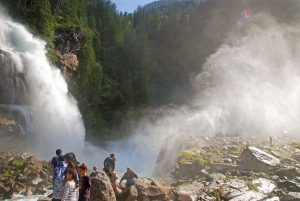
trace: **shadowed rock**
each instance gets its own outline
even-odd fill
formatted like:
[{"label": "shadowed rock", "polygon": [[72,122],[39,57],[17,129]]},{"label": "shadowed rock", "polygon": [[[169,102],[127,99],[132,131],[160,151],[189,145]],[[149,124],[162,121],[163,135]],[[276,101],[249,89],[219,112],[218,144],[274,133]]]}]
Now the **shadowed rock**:
[{"label": "shadowed rock", "polygon": [[273,169],[277,167],[281,164],[279,159],[255,147],[248,147],[242,152],[241,156],[241,160],[240,167],[245,170],[260,171],[264,172],[270,170],[268,169]]},{"label": "shadowed rock", "polygon": [[93,172],[91,175],[91,184],[92,182],[91,189],[91,195],[90,200],[93,201],[116,201],[116,197],[113,189],[109,179],[105,172],[101,171],[103,172]]}]

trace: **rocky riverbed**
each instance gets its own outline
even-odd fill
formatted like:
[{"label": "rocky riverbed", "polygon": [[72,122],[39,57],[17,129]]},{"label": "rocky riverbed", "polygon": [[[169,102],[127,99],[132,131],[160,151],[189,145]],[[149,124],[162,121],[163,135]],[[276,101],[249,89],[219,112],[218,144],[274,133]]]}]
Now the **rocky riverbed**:
[{"label": "rocky riverbed", "polygon": [[41,161],[32,154],[28,153],[0,152],[0,200],[7,199],[12,199],[16,198],[21,195],[26,196],[41,195],[47,192],[47,188],[51,185],[51,178],[49,162],[45,161]]},{"label": "rocky riverbed", "polygon": [[286,201],[295,200],[300,200],[300,144],[288,138],[263,139],[259,138],[247,138],[236,135],[227,136],[220,134],[215,137],[199,139],[199,145],[183,151],[178,158],[177,164],[169,179],[173,181],[171,185],[176,188],[178,193],[186,196],[186,200],[211,200],[252,201],[262,200],[271,201],[282,200]]},{"label": "rocky riverbed", "polygon": [[[169,200],[178,201],[194,201],[199,200],[216,201],[220,200],[241,201],[274,201],[281,200],[285,201],[300,200],[300,144],[288,138],[276,138],[272,139],[272,144],[267,138],[263,140],[260,138],[247,138],[236,135],[226,136],[221,133],[212,138],[204,138],[194,139],[192,144],[184,147],[189,147],[180,153],[176,165],[171,173],[159,179],[139,178],[136,185],[121,192],[116,194],[113,191],[109,180],[105,173],[101,172],[94,172],[91,174],[93,186],[91,190],[92,194],[92,200],[98,201],[147,201],[155,200],[165,201]],[[28,196],[35,195],[41,195],[47,192],[47,188],[51,186],[51,174],[48,161],[39,161],[35,156],[28,153],[8,153],[0,152],[0,200],[14,198],[18,195]],[[50,198],[40,197],[40,200],[50,200]]]}]

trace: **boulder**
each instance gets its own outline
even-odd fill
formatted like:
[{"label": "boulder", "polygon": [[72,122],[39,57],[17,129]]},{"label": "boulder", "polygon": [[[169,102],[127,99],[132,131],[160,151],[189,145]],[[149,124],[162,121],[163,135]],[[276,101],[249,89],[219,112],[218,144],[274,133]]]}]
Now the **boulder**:
[{"label": "boulder", "polygon": [[296,153],[298,154],[294,154],[290,157],[292,158],[299,163],[300,163],[300,154]]},{"label": "boulder", "polygon": [[149,179],[145,178],[140,178],[137,180],[136,187],[136,188],[138,192],[139,193],[138,198],[139,201],[150,200],[161,200],[159,201],[169,200],[169,195],[170,195],[172,190],[169,186],[165,185],[162,183],[157,181],[153,181]]},{"label": "boulder", "polygon": [[93,201],[116,201],[116,197],[113,189],[109,179],[105,172],[103,171],[101,172],[93,172],[91,175],[91,184],[92,182],[91,189],[91,195],[90,200]]},{"label": "boulder", "polygon": [[279,159],[270,154],[267,153],[255,147],[247,147],[241,154],[241,160],[240,165],[241,169],[253,171],[258,171],[267,172],[271,169],[273,169],[277,167],[281,164]]},{"label": "boulder", "polygon": [[300,193],[298,192],[290,192],[286,194],[285,194],[281,200],[284,201],[299,201],[300,199]]},{"label": "boulder", "polygon": [[267,197],[267,196],[262,193],[254,191],[246,191],[246,192],[242,194],[231,199],[229,200],[232,201],[255,201],[262,200]]},{"label": "boulder", "polygon": [[204,186],[202,182],[201,182],[193,181],[195,182],[180,185],[178,188],[177,192],[176,192],[178,196],[179,200],[184,201],[196,201],[199,196],[201,193],[201,188],[202,190]]},{"label": "boulder", "polygon": [[267,195],[268,194],[269,194],[274,191],[275,187],[276,188],[275,184],[273,184],[273,182],[267,179],[263,178],[259,178],[253,181],[252,182],[253,185],[257,187],[257,191]]},{"label": "boulder", "polygon": [[132,186],[127,189],[129,189],[128,192],[127,196],[125,200],[126,201],[137,201],[138,196],[138,192],[136,188],[134,187],[136,186]]},{"label": "boulder", "polygon": [[300,192],[300,187],[299,183],[292,181],[278,181],[277,183],[277,187],[281,189],[287,189],[288,191],[295,192]]},{"label": "boulder", "polygon": [[237,170],[237,166],[235,165],[228,164],[218,163],[214,163],[210,165],[212,171],[217,172],[224,173],[232,171]]},{"label": "boulder", "polygon": [[278,170],[275,172],[275,176],[276,175],[282,178],[283,177],[287,177],[288,179],[292,179],[298,176],[300,176],[300,172],[298,168],[282,168]]}]

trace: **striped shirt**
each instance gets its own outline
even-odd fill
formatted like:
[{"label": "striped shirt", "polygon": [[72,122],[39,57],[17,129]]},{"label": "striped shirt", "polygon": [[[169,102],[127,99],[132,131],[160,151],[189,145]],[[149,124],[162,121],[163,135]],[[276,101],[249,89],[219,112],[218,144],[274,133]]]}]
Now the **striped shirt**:
[{"label": "striped shirt", "polygon": [[67,181],[65,185],[64,192],[63,196],[62,201],[78,201],[79,195],[79,189],[76,185],[74,181]]}]

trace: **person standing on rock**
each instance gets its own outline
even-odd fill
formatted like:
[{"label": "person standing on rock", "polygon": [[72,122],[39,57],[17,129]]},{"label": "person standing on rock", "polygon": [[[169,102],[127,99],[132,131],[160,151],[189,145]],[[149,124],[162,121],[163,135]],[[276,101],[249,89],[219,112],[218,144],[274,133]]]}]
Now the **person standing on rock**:
[{"label": "person standing on rock", "polygon": [[90,193],[91,181],[90,177],[87,174],[87,167],[83,162],[83,164],[79,166],[80,178],[80,182],[79,197],[79,201],[89,201],[90,197]]},{"label": "person standing on rock", "polygon": [[107,173],[109,177],[113,175],[113,171],[115,170],[115,160],[116,162],[115,156],[114,154],[110,154],[110,156],[105,159],[104,162],[104,168],[103,170]]},{"label": "person standing on rock", "polygon": [[68,169],[71,168],[75,169],[77,174],[77,181],[79,181],[79,170],[78,166],[79,162],[77,161],[74,153],[68,153],[64,155],[65,162],[67,163],[67,169],[65,171],[65,176],[66,176]]},{"label": "person standing on rock", "polygon": [[63,155],[58,158],[58,161],[55,168],[54,169],[54,183],[53,188],[52,201],[61,201],[64,189],[65,179],[65,173],[64,175],[66,168],[67,170],[67,163],[65,163]]},{"label": "person standing on rock", "polygon": [[77,170],[73,168],[69,168],[67,171],[66,178],[66,182],[64,188],[63,196],[61,201],[78,201],[79,197],[79,182],[77,179]]},{"label": "person standing on rock", "polygon": [[126,180],[126,187],[129,187],[136,184],[136,179],[138,179],[138,175],[130,168],[132,167],[128,167],[127,170],[128,171],[124,174],[119,183],[121,186],[122,181],[125,180]]},{"label": "person standing on rock", "polygon": [[51,166],[53,174],[53,187],[54,185],[55,177],[54,170],[57,165],[57,164],[59,161],[59,157],[62,156],[62,151],[61,149],[57,149],[56,152],[56,156],[53,157],[51,161]]}]

